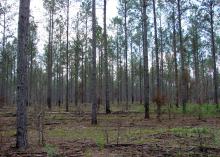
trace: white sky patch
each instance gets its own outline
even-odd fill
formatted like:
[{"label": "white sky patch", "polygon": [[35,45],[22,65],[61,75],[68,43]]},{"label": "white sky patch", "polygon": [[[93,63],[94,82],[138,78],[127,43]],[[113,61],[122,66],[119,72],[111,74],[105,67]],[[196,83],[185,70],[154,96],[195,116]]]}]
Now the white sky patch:
[{"label": "white sky patch", "polygon": [[[43,6],[43,0],[31,0],[31,14],[34,18],[35,22],[37,23],[38,29],[37,31],[39,40],[38,43],[38,49],[41,54],[43,53],[43,48],[45,43],[48,39],[48,33],[46,30],[47,24],[47,20],[48,16],[46,11]],[[107,0],[107,27],[110,23],[112,18],[116,16],[117,14],[117,1],[115,0]],[[103,27],[103,5],[99,6],[98,4],[96,8],[97,10],[97,16],[99,25]],[[79,2],[77,5],[74,1],[75,5],[71,0],[70,13],[70,19],[75,16],[76,18],[76,15],[80,8],[79,7]],[[72,22],[70,20],[70,26]],[[72,26],[69,27],[72,28]],[[103,4],[102,2],[101,4]]]},{"label": "white sky patch", "polygon": [[31,0],[31,7],[30,5],[31,10],[31,14],[34,18],[34,20],[36,23],[38,27],[37,31],[38,39],[39,37],[38,48],[39,52],[42,53],[44,44],[47,39],[47,35],[46,26],[47,26],[46,19],[46,13],[43,7],[43,1],[41,0]]}]

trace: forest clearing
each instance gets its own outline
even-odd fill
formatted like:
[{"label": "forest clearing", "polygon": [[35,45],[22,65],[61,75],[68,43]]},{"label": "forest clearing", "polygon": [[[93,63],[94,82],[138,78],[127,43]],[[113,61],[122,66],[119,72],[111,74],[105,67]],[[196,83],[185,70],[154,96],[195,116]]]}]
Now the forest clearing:
[{"label": "forest clearing", "polygon": [[101,157],[136,157],[205,156],[215,157],[220,156],[220,108],[219,104],[220,92],[220,21],[220,0],[214,0],[18,0],[0,0],[0,157],[78,157],[82,156]]},{"label": "forest clearing", "polygon": [[161,122],[158,121],[154,113],[155,108],[152,107],[150,112],[152,115],[150,119],[144,119],[144,109],[143,105],[137,104],[132,104],[128,113],[123,111],[118,105],[114,105],[112,114],[106,115],[101,107],[98,116],[98,125],[94,126],[90,124],[90,106],[86,105],[81,109],[77,109],[71,108],[68,113],[62,108],[57,108],[49,112],[45,111],[43,135],[44,137],[43,145],[39,144],[39,129],[37,119],[34,115],[33,111],[29,110],[28,133],[28,138],[30,145],[26,151],[19,151],[15,149],[15,139],[16,135],[15,120],[15,109],[9,108],[1,109],[0,116],[0,125],[4,126],[0,131],[0,154],[3,156],[47,156],[51,157],[56,156],[63,156],[78,157],[82,156],[91,157],[107,156],[111,157],[122,156],[204,156],[220,156],[220,114],[215,111],[215,106],[209,105],[202,105],[201,110],[201,116],[199,120],[198,111],[199,107],[195,105],[188,105],[186,115],[182,115],[180,109],[176,111],[171,109],[169,119],[168,108],[164,106],[162,110]]}]

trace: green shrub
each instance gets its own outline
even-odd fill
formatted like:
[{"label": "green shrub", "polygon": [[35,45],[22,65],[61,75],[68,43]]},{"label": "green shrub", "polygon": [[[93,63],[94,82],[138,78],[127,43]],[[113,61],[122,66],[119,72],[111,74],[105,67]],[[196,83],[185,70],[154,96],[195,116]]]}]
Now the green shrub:
[{"label": "green shrub", "polygon": [[50,144],[46,144],[45,147],[45,151],[46,151],[48,156],[50,157],[54,157],[58,156],[57,153],[58,155],[57,150],[55,146]]},{"label": "green shrub", "polygon": [[96,143],[99,148],[99,149],[103,149],[105,145],[105,139],[101,136],[97,136],[96,139]]}]

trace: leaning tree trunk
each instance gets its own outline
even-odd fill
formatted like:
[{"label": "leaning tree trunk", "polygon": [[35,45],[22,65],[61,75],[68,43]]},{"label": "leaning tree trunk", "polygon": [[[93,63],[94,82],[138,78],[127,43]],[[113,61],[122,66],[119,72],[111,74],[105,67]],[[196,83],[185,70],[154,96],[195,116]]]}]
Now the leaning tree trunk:
[{"label": "leaning tree trunk", "polygon": [[28,93],[27,82],[28,84],[27,77],[27,52],[28,34],[30,7],[30,0],[20,0],[19,14],[18,33],[18,52],[17,57],[18,55],[17,62],[17,124],[16,143],[16,147],[18,148],[22,148],[22,149],[26,148],[28,144],[27,133],[27,114],[26,107],[28,102],[27,91]]}]

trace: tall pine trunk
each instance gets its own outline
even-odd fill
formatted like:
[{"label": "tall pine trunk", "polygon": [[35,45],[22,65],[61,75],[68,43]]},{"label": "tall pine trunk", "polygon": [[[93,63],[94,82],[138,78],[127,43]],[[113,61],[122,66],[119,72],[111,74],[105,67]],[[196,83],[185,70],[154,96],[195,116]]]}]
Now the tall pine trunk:
[{"label": "tall pine trunk", "polygon": [[182,77],[181,84],[181,97],[182,101],[183,113],[187,112],[186,111],[187,95],[187,78],[188,76],[185,65],[185,61],[186,55],[184,51],[183,44],[182,34],[181,17],[181,0],[178,0],[177,6],[178,8],[178,14],[179,30],[179,37],[180,47],[181,63],[181,73]]},{"label": "tall pine trunk", "polygon": [[28,105],[29,107],[32,103],[32,89],[33,75],[33,41],[34,43],[33,38],[30,30],[29,34],[30,32],[29,36],[30,40],[29,38],[30,50],[29,48],[30,52],[30,66],[28,72],[29,70],[29,79],[28,77],[29,82],[28,97]]},{"label": "tall pine trunk", "polygon": [[53,7],[50,11],[49,28],[49,36],[48,53],[48,61],[47,65],[48,63],[47,71],[48,69],[47,73],[48,71],[47,78],[47,105],[50,110],[51,110],[52,106],[51,104],[52,98],[52,61],[53,45],[53,24],[54,26],[53,18],[54,14],[53,9],[54,9]]},{"label": "tall pine trunk", "polygon": [[74,77],[75,85],[75,105],[78,106],[78,102],[79,92],[78,93],[79,87],[78,88],[79,84],[78,86],[79,82],[78,80],[79,74],[79,56],[81,49],[79,31],[79,19],[77,19],[76,30],[77,28],[77,33],[76,37],[77,35],[76,39],[77,37],[75,44],[75,76],[74,74],[75,78]]},{"label": "tall pine trunk", "polygon": [[214,91],[214,103],[215,103],[217,108],[219,108],[218,101],[218,77],[217,73],[216,60],[216,53],[215,42],[214,27],[214,14],[213,7],[214,3],[213,5],[214,2],[212,2],[214,1],[210,2],[210,7],[209,5],[210,9],[209,11],[210,17],[211,33],[211,45],[212,45],[211,49],[212,53],[213,65],[213,75]]},{"label": "tall pine trunk", "polygon": [[175,74],[175,103],[176,107],[179,107],[179,89],[178,74],[178,69],[177,58],[176,43],[176,25],[175,27],[176,23],[175,14],[174,5],[173,7],[173,18],[172,16],[173,20],[173,46],[174,58]]},{"label": "tall pine trunk", "polygon": [[163,78],[164,76],[164,64],[163,57],[164,59],[163,55],[164,57],[163,46],[163,36],[162,23],[161,14],[160,17],[160,53],[161,57],[160,62],[160,78],[161,82],[160,80],[161,85],[160,83],[161,90],[161,94],[163,97],[164,91],[164,83],[163,83],[165,78]]},{"label": "tall pine trunk", "polygon": [[5,98],[6,100],[6,79],[5,74],[6,76],[6,54],[5,50],[6,36],[6,16],[4,11],[3,16],[3,32],[2,47],[2,57],[1,72],[2,70],[1,75],[2,73],[1,80],[1,97],[3,100],[3,104],[5,100],[6,102]]},{"label": "tall pine trunk", "polygon": [[26,108],[28,101],[28,96],[27,98],[28,91],[27,82],[28,84],[27,75],[27,52],[28,34],[30,7],[30,0],[20,0],[19,14],[18,33],[18,38],[17,67],[17,115],[17,124],[16,143],[16,147],[19,148],[24,149],[26,148],[28,144],[27,131],[27,113]]},{"label": "tall pine trunk", "polygon": [[106,112],[107,114],[111,113],[110,107],[109,96],[109,78],[108,63],[108,53],[107,40],[107,36],[106,21],[106,10],[107,2],[108,1],[104,0],[104,49],[105,53],[104,51],[105,57],[105,98]]},{"label": "tall pine trunk", "polygon": [[95,125],[96,123],[97,125],[97,102],[96,79],[96,0],[93,0],[92,3],[92,40],[93,38],[92,43],[92,68],[91,85],[91,89],[92,105],[92,119],[91,123]]},{"label": "tall pine trunk", "polygon": [[119,56],[120,58],[119,53],[119,41],[118,37],[119,39],[118,35],[119,37],[118,24],[117,26],[117,41],[116,45],[117,57],[117,102],[119,105],[120,99],[120,68],[119,63],[120,65],[119,60]]},{"label": "tall pine trunk", "polygon": [[128,109],[128,65],[127,61],[128,61],[127,53],[128,49],[128,45],[126,44],[128,44],[127,39],[128,38],[127,31],[127,0],[125,0],[124,5],[125,9],[124,7],[125,11],[124,9],[124,22],[125,38],[125,90],[126,94],[125,92],[126,96],[126,112]]},{"label": "tall pine trunk", "polygon": [[70,111],[69,110],[69,77],[68,79],[69,75],[69,0],[67,0],[67,20],[66,18],[67,22],[66,20],[67,23],[66,28],[67,26],[66,30],[67,28],[66,33],[66,43],[67,41],[66,46],[66,112]]},{"label": "tall pine trunk", "polygon": [[199,58],[198,54],[199,56],[198,47],[198,35],[197,24],[194,24],[193,22],[192,27],[192,45],[193,57],[194,67],[195,83],[195,95],[196,103],[200,104],[200,82],[199,67]]},{"label": "tall pine trunk", "polygon": [[85,78],[84,83],[85,81],[84,86],[84,91],[83,95],[85,96],[84,99],[85,102],[87,102],[87,71],[88,67],[87,64],[88,58],[87,60],[88,50],[88,13],[86,13],[86,39],[85,43],[86,41],[85,50],[85,56],[84,54],[85,58],[84,63],[85,71],[85,75],[84,73]]},{"label": "tall pine trunk", "polygon": [[133,105],[134,101],[134,63],[133,58],[134,60],[133,55],[134,57],[132,46],[133,46],[132,43],[133,42],[132,39],[132,31],[131,33],[131,39],[130,44],[131,58],[131,100]]},{"label": "tall pine trunk", "polygon": [[153,0],[153,6],[154,22],[154,33],[155,37],[154,35],[155,40],[154,43],[155,41],[155,46],[156,62],[156,95],[157,111],[157,118],[160,119],[160,110],[161,106],[160,101],[161,97],[160,88],[160,78],[159,63],[158,45],[157,30],[157,23],[156,8],[155,0]]},{"label": "tall pine trunk", "polygon": [[148,49],[147,44],[147,24],[146,7],[146,0],[143,0],[143,13],[142,17],[143,23],[143,49],[144,65],[144,100],[145,114],[145,118],[149,118],[149,81],[148,64],[148,52],[147,47]]}]

